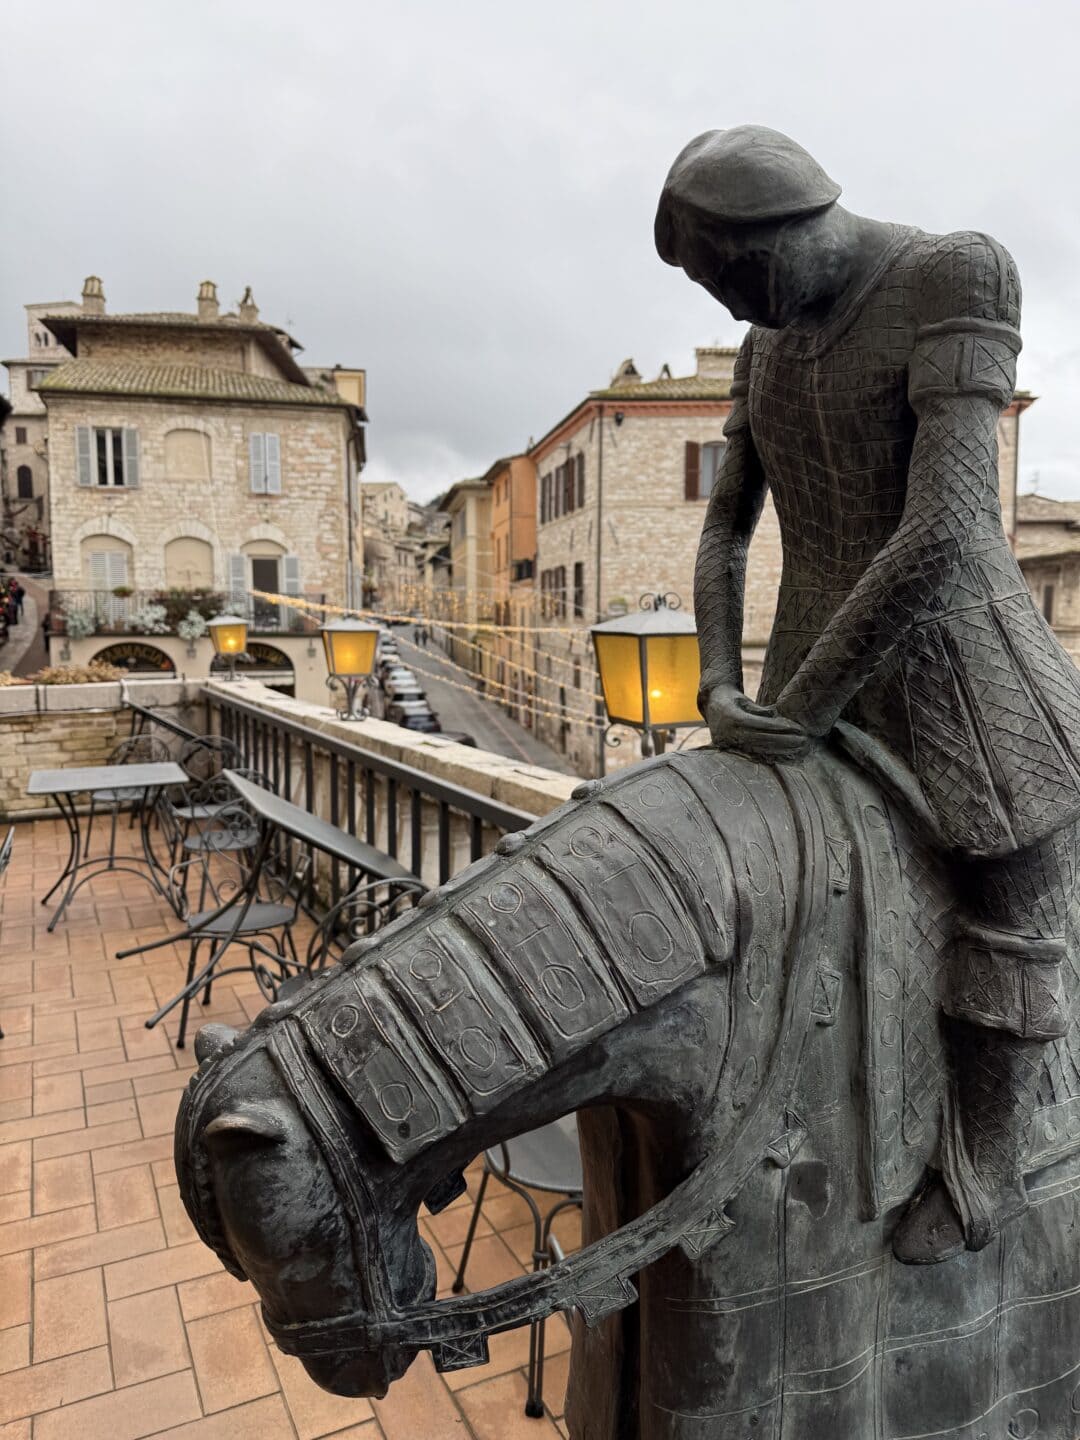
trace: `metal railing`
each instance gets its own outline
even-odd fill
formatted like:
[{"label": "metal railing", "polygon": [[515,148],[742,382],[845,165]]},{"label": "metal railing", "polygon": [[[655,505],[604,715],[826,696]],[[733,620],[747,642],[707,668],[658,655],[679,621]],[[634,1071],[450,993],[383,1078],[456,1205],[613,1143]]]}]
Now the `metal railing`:
[{"label": "metal railing", "polygon": [[[178,624],[194,609],[207,618],[226,612],[246,618],[251,634],[317,633],[322,623],[321,617],[286,606],[277,606],[248,595],[234,597],[224,593],[197,590],[135,589],[120,586],[118,590],[86,589],[50,590],[49,605],[49,634],[69,633],[74,639],[82,635],[133,635],[176,634]],[[321,605],[326,595],[304,597]]]},{"label": "metal railing", "polygon": [[[501,835],[528,827],[536,816],[382,756],[241,700],[226,698],[216,691],[207,693],[212,728],[238,746],[244,768],[258,769],[271,780],[278,794],[385,852],[430,884],[440,884],[493,849]],[[335,905],[343,892],[337,863],[329,867],[329,902]]]}]

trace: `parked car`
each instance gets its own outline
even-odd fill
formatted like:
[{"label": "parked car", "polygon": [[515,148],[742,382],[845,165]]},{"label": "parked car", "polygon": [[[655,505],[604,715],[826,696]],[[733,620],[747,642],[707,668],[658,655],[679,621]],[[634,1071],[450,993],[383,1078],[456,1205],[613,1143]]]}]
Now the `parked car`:
[{"label": "parked car", "polygon": [[403,728],[426,733],[441,733],[441,725],[437,717],[426,705],[417,705],[410,703],[402,706],[396,705],[391,707],[386,717]]},{"label": "parked car", "polygon": [[464,732],[456,731],[444,731],[441,732],[444,739],[463,745],[476,748],[477,742],[473,736]]},{"label": "parked car", "polygon": [[398,700],[408,699],[413,700],[427,700],[427,695],[414,676],[408,681],[393,682],[386,688],[386,695],[388,703]]},{"label": "parked car", "polygon": [[382,679],[382,687],[387,692],[392,684],[404,682],[410,685],[418,684],[415,674],[405,666],[398,666],[384,672]]},{"label": "parked car", "polygon": [[410,700],[398,700],[388,706],[385,718],[392,723],[403,724],[406,718],[427,716],[433,720],[437,719],[426,700]]}]

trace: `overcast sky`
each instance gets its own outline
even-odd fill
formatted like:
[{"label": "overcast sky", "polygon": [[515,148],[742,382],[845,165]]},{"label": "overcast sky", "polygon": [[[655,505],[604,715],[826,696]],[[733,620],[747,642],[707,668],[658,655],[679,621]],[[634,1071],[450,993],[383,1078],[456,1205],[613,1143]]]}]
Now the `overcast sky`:
[{"label": "overcast sky", "polygon": [[742,329],[709,297],[656,258],[651,225],[662,178],[681,145],[703,129],[753,121],[789,132],[821,160],[857,211],[938,231],[970,227],[994,233],[1017,257],[1026,294],[1019,382],[1040,397],[1022,421],[1021,480],[1059,498],[1080,497],[1080,92],[1075,73],[1080,10],[1069,0],[907,0],[900,6],[857,0],[759,0],[747,3],[522,3],[290,0],[56,0],[2,7],[0,94],[4,136],[0,354],[25,352],[24,302],[77,298],[86,273],[103,276],[109,310],[193,309],[198,281],[211,277],[230,306],[250,283],[264,319],[287,325],[306,347],[301,361],[368,369],[370,479],[395,478],[420,499],[538,437],[630,355],[645,375],[691,370],[695,344],[736,342]]}]

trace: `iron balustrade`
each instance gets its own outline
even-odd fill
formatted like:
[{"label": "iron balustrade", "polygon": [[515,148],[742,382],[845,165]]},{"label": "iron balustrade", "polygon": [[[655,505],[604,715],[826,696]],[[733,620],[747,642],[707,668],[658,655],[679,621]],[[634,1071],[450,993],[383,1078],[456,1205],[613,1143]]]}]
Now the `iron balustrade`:
[{"label": "iron balustrade", "polygon": [[[442,884],[461,868],[492,850],[502,834],[527,828],[536,816],[331,736],[246,701],[206,691],[211,717],[210,727],[238,746],[243,768],[259,770],[271,780],[278,794],[387,853],[430,884]],[[326,900],[335,905],[345,892],[337,861],[330,863]]]}]

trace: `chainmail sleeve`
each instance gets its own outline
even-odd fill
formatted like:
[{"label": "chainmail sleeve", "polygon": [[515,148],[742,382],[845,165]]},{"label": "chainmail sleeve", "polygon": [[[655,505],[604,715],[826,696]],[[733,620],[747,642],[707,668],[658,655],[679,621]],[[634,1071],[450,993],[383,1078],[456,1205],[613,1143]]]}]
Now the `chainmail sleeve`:
[{"label": "chainmail sleeve", "polygon": [[816,735],[824,734],[928,606],[947,614],[967,543],[988,515],[997,515],[997,418],[1014,392],[1016,355],[1019,351],[1020,286],[1014,262],[996,241],[976,233],[959,233],[941,238],[924,262],[920,282],[919,325],[908,370],[908,398],[918,422],[907,478],[905,506],[898,526],[829,623],[779,697],[778,710]]},{"label": "chainmail sleeve", "polygon": [[741,645],[745,578],[748,548],[764,503],[765,478],[752,441],[747,403],[753,331],[748,332],[736,360],[731,391],[733,407],[724,427],[726,442],[720,469],[709,502],[697,554],[694,583],[694,600],[702,669],[698,703],[702,708],[713,686],[730,683],[742,690]]}]

